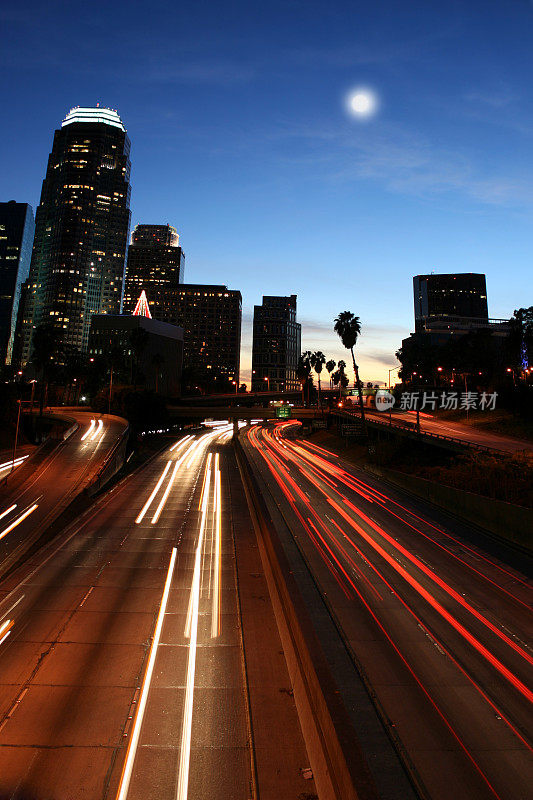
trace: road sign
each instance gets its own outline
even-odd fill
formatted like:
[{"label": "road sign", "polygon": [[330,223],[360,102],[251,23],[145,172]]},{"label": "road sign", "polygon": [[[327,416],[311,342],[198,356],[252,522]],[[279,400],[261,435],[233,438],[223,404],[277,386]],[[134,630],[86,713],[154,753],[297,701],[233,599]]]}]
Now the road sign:
[{"label": "road sign", "polygon": [[312,421],[312,425],[313,429],[326,429],[327,427],[327,421],[325,420],[319,420],[315,419],[313,420]]},{"label": "road sign", "polygon": [[276,417],[279,419],[287,419],[291,418],[292,410],[290,406],[277,406],[276,409]]},{"label": "road sign", "polygon": [[363,427],[359,424],[341,424],[341,436],[359,436],[364,435]]}]

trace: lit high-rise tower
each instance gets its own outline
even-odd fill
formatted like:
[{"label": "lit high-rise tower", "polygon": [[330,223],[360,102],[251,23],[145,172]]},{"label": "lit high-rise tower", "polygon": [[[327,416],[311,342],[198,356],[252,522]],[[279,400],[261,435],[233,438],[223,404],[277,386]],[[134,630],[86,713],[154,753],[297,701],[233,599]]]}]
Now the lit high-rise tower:
[{"label": "lit high-rise tower", "polygon": [[130,220],[130,143],[123,124],[117,112],[106,108],[78,108],[71,110],[55,133],[36,217],[36,229],[23,322],[22,362],[27,363],[31,358],[33,330],[41,323],[52,323],[57,330],[61,353],[70,350],[86,350],[92,313],[117,314],[121,311],[125,257]]},{"label": "lit high-rise tower", "polygon": [[134,228],[128,250],[124,287],[123,313],[133,313],[140,292],[145,291],[152,315],[156,319],[162,319],[163,308],[165,304],[165,295],[170,290],[179,288],[183,281],[185,256],[179,244],[179,237],[175,228],[167,224],[163,225],[139,224]]}]

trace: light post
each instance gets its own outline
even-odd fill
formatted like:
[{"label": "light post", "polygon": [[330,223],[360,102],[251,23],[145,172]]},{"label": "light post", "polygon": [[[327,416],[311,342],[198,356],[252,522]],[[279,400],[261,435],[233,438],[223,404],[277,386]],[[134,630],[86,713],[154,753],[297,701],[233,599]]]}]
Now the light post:
[{"label": "light post", "polygon": [[269,376],[265,376],[264,379],[264,381],[267,381],[267,391],[270,392],[270,378]]},{"label": "light post", "polygon": [[[389,395],[391,392],[391,372],[394,371],[398,370],[402,367],[400,365],[394,368],[390,368],[388,371],[388,385]],[[392,425],[392,406],[393,405],[389,406],[389,424]]]},{"label": "light post", "polygon": [[[109,391],[108,406],[108,414],[110,414],[111,410],[112,386],[113,388],[113,365],[111,362],[110,375]],[[156,392],[157,394],[157,389]]]},{"label": "light post", "polygon": [[235,387],[235,392],[237,395],[238,391],[238,386],[236,381],[234,381],[236,380],[232,381],[232,383]]},{"label": "light post", "polygon": [[37,381],[36,379],[32,379],[30,382],[31,386],[32,384],[31,395],[31,413],[33,413],[34,396],[35,388]]},{"label": "light post", "polygon": [[15,464],[16,452],[18,440],[19,427],[22,401],[19,398],[18,403],[18,409],[17,418],[16,431],[14,445],[13,454],[12,465],[9,475],[13,472]]}]

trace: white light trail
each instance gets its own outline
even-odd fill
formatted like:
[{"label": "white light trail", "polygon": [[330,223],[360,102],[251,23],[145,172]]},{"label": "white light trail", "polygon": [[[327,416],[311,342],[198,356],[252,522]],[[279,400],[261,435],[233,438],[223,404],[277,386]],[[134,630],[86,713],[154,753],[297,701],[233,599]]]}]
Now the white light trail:
[{"label": "white light trail", "polygon": [[150,650],[147,668],[143,681],[136,712],[131,736],[122,773],[117,796],[117,800],[124,800],[127,796],[137,749],[153,671],[169,594],[176,559],[177,551],[175,546],[172,551],[158,616]]},{"label": "white light trail", "polygon": [[38,508],[38,504],[35,503],[5,529],[0,533],[0,539],[2,539]]},{"label": "white light trail", "polygon": [[212,601],[211,637],[215,638],[220,635],[220,586],[221,558],[220,554],[221,548],[221,475],[219,465],[219,454],[217,453],[215,457],[214,501],[215,507],[215,549],[214,572],[214,583]]},{"label": "white light trail", "polygon": [[20,465],[25,460],[29,457],[26,455],[15,459],[15,460],[11,459],[11,460],[0,465],[0,472],[2,472]]},{"label": "white light trail", "polygon": [[177,800],[187,800],[190,763],[190,756],[195,674],[197,643],[200,585],[201,555],[206,524],[212,454],[209,454],[206,465],[206,489],[204,496],[199,536],[196,551],[195,562],[189,607],[190,611],[190,625],[188,624],[190,637],[182,733],[178,779]]},{"label": "white light trail", "polygon": [[92,419],[89,427],[85,434],[81,437],[81,441],[84,441],[92,432],[95,426],[95,421],[96,420]]},{"label": "white light trail", "polygon": [[103,426],[103,421],[104,420],[100,419],[98,421],[98,425],[96,429],[90,438],[90,441],[92,441],[97,437],[99,433],[101,433]]},{"label": "white light trail", "polygon": [[207,433],[202,436],[197,440],[188,453],[189,453],[189,457],[185,466],[189,469],[194,460],[198,450],[208,442],[204,441],[213,437],[213,433]]},{"label": "white light trail", "polygon": [[139,524],[142,520],[156,495],[159,490],[168,471],[172,462],[169,460],[166,465],[163,472],[160,477],[154,489],[143,507],[141,511],[135,520],[135,523]]},{"label": "white light trail", "polygon": [[178,470],[190,452],[196,445],[196,443],[190,446],[181,457],[180,459],[175,462],[174,468],[164,493],[153,517],[152,518],[151,523],[153,524],[157,523],[168,498]]},{"label": "white light trail", "polygon": [[[209,497],[209,489],[211,474],[211,470],[212,454],[209,454],[206,463],[202,491],[201,519],[200,528],[200,534],[202,541],[207,519],[207,512]],[[189,600],[186,622],[184,633],[185,639],[190,636],[192,614],[193,594],[191,588],[191,594]],[[194,585],[194,572],[193,574],[193,587]],[[196,557],[195,559],[195,569],[196,567]],[[196,555],[199,552],[197,548]]]},{"label": "white light trail", "polygon": [[10,634],[12,628],[14,624],[14,620],[8,619],[4,623],[0,625],[0,645],[5,641]]},{"label": "white light trail", "polygon": [[0,514],[0,519],[4,518],[6,516],[17,507],[17,504],[14,504],[11,506],[6,510]]},{"label": "white light trail", "polygon": [[187,435],[186,437],[182,439],[177,441],[170,449],[170,453],[171,452],[176,448],[181,449],[182,446],[188,441],[194,437],[191,435]]},{"label": "white light trail", "polygon": [[169,480],[167,486],[159,504],[152,518],[151,523],[155,525],[159,519],[170,492],[176,476],[176,474],[181,464],[182,459],[175,462],[173,471]]}]

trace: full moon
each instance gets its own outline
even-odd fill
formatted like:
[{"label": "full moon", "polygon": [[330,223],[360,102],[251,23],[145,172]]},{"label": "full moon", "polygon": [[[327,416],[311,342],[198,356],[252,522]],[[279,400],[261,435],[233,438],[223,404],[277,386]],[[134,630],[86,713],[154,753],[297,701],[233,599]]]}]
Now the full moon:
[{"label": "full moon", "polygon": [[347,99],[347,106],[350,113],[356,117],[368,117],[373,115],[377,109],[377,97],[370,89],[356,89],[350,93]]}]

